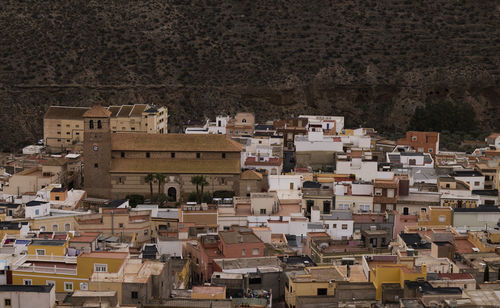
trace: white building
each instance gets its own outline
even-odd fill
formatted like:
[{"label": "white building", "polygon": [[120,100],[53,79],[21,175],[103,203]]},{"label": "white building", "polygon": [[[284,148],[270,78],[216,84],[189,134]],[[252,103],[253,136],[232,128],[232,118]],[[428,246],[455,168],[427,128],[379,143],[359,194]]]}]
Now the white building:
[{"label": "white building", "polygon": [[330,130],[334,130],[334,132],[339,133],[344,129],[344,117],[342,116],[329,116],[309,115],[300,115],[299,118],[307,118],[308,120],[308,125],[315,124],[320,124],[323,129],[324,130],[328,131]]},{"label": "white building", "polygon": [[374,180],[377,176],[378,165],[377,161],[372,160],[371,152],[363,153],[363,157],[354,157],[346,155],[338,155],[336,165],[336,174],[351,174],[355,175],[356,179],[364,181],[370,181]]},{"label": "white building", "polygon": [[386,153],[387,162],[395,164],[401,164],[403,168],[411,168],[415,167],[424,168],[434,168],[434,161],[430,153],[410,152],[392,152],[390,153]]},{"label": "white building", "polygon": [[458,180],[462,181],[466,183],[470,186],[471,190],[484,190],[485,178],[486,177],[479,172],[480,171],[472,170],[458,170],[460,171],[455,171],[450,175],[452,176],[457,180]]},{"label": "white building", "polygon": [[346,240],[351,239],[354,231],[354,222],[351,211],[335,210],[329,215],[322,215],[321,219],[324,224],[326,228],[326,232],[330,235],[331,238],[335,240]]},{"label": "white building", "polygon": [[0,299],[1,307],[12,308],[37,308],[46,307],[48,308],[55,307],[56,302],[55,291],[55,287],[52,283],[47,285],[0,285]]},{"label": "white building", "polygon": [[296,200],[302,198],[302,189],[303,175],[268,175],[269,191],[276,191],[280,200],[287,199],[292,199]]},{"label": "white building", "polygon": [[25,218],[32,218],[44,216],[49,215],[50,211],[50,203],[45,201],[38,201],[34,200],[27,203],[26,202],[25,209]]}]

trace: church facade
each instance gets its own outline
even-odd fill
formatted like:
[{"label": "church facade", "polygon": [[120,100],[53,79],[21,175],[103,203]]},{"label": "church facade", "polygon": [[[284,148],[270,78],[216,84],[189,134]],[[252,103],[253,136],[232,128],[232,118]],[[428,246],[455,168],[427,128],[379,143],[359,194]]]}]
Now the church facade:
[{"label": "church facade", "polygon": [[[109,198],[115,199],[124,197],[131,194],[139,194],[148,197],[150,193],[150,185],[145,180],[146,175],[150,173],[165,175],[165,182],[160,187],[160,191],[168,195],[171,200],[185,201],[188,194],[197,189],[191,182],[191,177],[197,175],[204,175],[208,183],[203,190],[209,192],[221,190],[239,191],[241,145],[224,135],[148,134],[119,132],[113,133],[110,126],[110,111],[100,106],[95,106],[84,114],[84,183],[85,189],[90,197]],[[158,183],[153,183],[154,193],[158,193]]]}]

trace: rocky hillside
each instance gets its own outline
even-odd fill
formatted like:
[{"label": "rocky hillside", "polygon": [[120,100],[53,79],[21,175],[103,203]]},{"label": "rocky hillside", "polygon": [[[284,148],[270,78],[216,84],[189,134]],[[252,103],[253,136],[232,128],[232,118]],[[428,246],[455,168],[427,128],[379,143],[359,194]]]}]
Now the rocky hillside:
[{"label": "rocky hillside", "polygon": [[147,103],[165,104],[170,107],[174,128],[188,119],[241,110],[254,110],[259,121],[283,116],[315,113],[345,115],[348,126],[372,126],[381,131],[394,134],[407,129],[417,107],[450,102],[473,106],[478,125],[477,132],[500,130],[500,3],[496,0],[329,0],[291,0],[287,1],[249,0],[93,1],[77,1],[62,0],[45,2],[8,1],[0,7],[0,118],[1,150],[11,150],[42,137],[42,117],[47,107],[56,104],[73,105]]}]

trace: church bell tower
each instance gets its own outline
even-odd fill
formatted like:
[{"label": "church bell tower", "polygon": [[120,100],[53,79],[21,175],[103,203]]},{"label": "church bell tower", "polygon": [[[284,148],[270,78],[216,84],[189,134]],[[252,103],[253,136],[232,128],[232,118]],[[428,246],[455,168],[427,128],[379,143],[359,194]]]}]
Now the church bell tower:
[{"label": "church bell tower", "polygon": [[111,113],[105,108],[101,106],[95,106],[83,114],[84,122],[84,187],[89,197],[111,198],[111,178],[110,174],[111,166],[111,141],[110,118]]}]

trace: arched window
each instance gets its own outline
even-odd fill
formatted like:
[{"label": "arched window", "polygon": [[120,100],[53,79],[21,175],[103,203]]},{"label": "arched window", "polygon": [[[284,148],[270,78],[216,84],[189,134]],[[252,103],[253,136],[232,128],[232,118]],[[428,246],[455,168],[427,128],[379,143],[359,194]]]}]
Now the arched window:
[{"label": "arched window", "polygon": [[248,121],[245,119],[246,118],[242,119],[242,123],[246,123]]},{"label": "arched window", "polygon": [[94,124],[93,120],[90,120],[89,123],[89,127],[90,129],[94,129]]},{"label": "arched window", "polygon": [[101,129],[102,128],[102,124],[100,119],[99,121],[98,119],[97,124],[98,129]]}]

